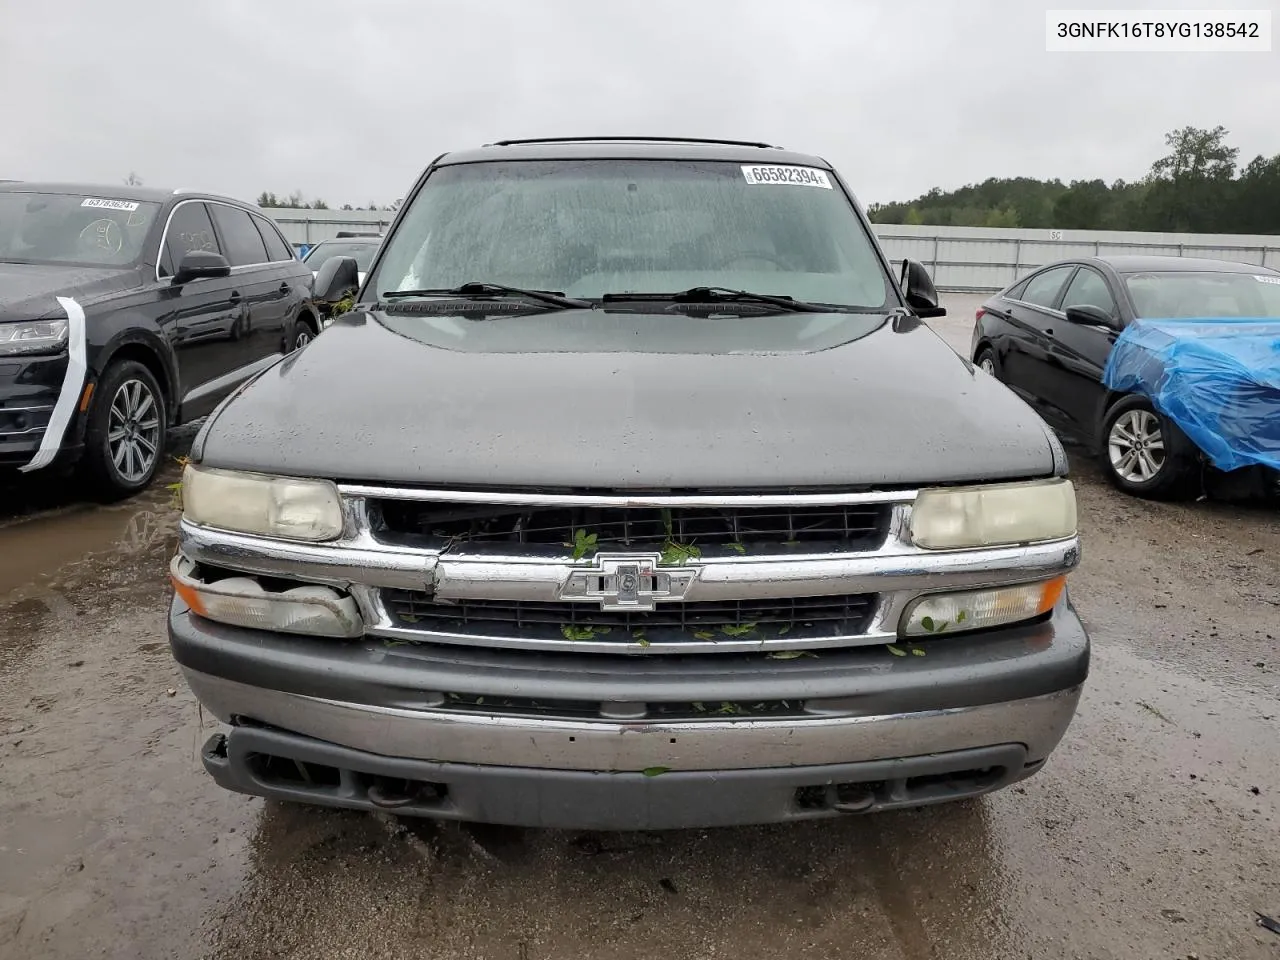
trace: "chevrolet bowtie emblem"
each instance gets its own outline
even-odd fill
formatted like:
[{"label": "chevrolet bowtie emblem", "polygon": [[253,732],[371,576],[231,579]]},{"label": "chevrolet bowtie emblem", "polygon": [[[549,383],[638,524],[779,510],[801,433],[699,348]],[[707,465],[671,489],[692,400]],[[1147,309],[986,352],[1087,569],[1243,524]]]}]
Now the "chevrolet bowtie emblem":
[{"label": "chevrolet bowtie emblem", "polygon": [[698,568],[660,567],[660,554],[602,554],[597,555],[590,566],[575,568],[561,587],[560,599],[569,601],[598,602],[602,611],[653,611],[659,602],[681,601],[698,575]]}]

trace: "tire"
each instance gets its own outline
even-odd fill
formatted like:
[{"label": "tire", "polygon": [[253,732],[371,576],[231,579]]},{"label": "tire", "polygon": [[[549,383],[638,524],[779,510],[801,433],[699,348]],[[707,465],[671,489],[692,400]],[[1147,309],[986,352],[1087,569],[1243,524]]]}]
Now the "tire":
[{"label": "tire", "polygon": [[1145,397],[1130,395],[1120,399],[1106,412],[1100,434],[1098,455],[1101,469],[1111,483],[1122,491],[1145,499],[1160,500],[1183,499],[1193,494],[1201,484],[1199,450],[1177,425],[1156,411]]},{"label": "tire", "polygon": [[108,502],[124,499],[141,491],[150,485],[163,460],[168,424],[168,414],[164,394],[151,372],[136,360],[111,364],[95,388],[85,435],[85,447],[80,466],[82,475],[93,498]]},{"label": "tire", "polygon": [[291,353],[302,348],[317,336],[315,328],[308,315],[304,314],[295,321],[290,334],[286,352]]},{"label": "tire", "polygon": [[991,347],[985,346],[977,352],[974,361],[975,365],[983,369],[996,379],[1000,379],[1000,370],[998,361],[994,351]]}]

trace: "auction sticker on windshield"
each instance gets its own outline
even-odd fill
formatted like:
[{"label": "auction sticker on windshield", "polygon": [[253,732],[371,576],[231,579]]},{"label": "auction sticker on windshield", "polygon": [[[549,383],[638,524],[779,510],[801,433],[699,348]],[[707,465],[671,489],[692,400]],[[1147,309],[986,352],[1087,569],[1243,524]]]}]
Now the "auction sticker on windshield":
[{"label": "auction sticker on windshield", "polygon": [[95,198],[86,198],[80,206],[87,207],[126,211],[132,212],[138,209],[139,203],[137,202]]},{"label": "auction sticker on windshield", "polygon": [[818,187],[828,189],[833,189],[829,178],[824,171],[806,167],[773,165],[744,165],[741,169],[748,183],[753,184],[788,184]]}]

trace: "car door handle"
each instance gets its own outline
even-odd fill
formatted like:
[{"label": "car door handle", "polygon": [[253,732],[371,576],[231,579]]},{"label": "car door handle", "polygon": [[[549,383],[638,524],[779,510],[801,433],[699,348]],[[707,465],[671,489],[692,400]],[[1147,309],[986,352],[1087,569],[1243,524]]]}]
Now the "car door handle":
[{"label": "car door handle", "polygon": [[286,282],[282,282],[279,288],[281,293],[288,294],[291,290],[290,285]]},{"label": "car door handle", "polygon": [[239,303],[241,300],[241,294],[237,291],[232,291],[229,297],[230,303]]}]

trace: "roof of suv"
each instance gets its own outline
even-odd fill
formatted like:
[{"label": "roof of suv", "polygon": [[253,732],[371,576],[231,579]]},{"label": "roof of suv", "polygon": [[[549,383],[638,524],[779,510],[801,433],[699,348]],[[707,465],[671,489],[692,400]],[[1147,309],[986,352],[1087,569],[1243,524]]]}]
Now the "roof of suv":
[{"label": "roof of suv", "polygon": [[211,192],[191,190],[177,190],[136,186],[60,182],[0,181],[0,191],[7,192],[65,194],[143,202],[166,202],[179,195],[222,200],[253,209],[255,204]]},{"label": "roof of suv", "polygon": [[501,141],[478,148],[446,154],[437,161],[439,165],[446,165],[503,160],[596,159],[694,160],[748,163],[801,165],[830,170],[830,164],[818,157],[758,143],[689,139],[638,138],[568,138],[539,140]]}]

